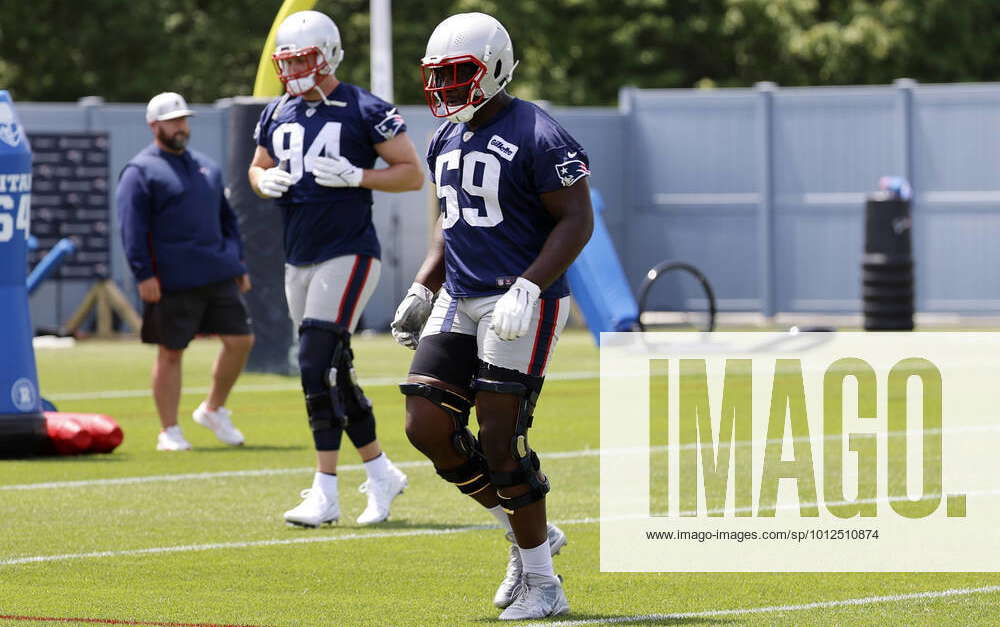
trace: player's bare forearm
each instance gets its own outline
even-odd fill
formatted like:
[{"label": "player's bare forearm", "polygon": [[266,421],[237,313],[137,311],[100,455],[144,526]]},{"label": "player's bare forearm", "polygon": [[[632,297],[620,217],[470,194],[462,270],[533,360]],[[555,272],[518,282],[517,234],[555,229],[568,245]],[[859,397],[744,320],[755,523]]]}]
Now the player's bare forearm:
[{"label": "player's bare forearm", "polygon": [[388,164],[388,168],[370,169],[364,171],[361,186],[372,190],[390,192],[402,192],[419,190],[423,185],[424,176],[421,167],[421,163],[414,146],[405,133],[400,133],[393,138],[375,145],[376,153]]},{"label": "player's bare forearm", "polygon": [[260,192],[258,180],[264,170],[263,168],[256,166],[251,166],[248,172],[248,180],[252,190],[257,195],[263,198],[267,197]]},{"label": "player's bare forearm", "polygon": [[422,284],[433,292],[437,292],[443,284],[445,276],[444,255],[444,240],[440,217],[435,227],[433,238],[426,257],[416,275],[415,282]]},{"label": "player's bare forearm", "polygon": [[418,164],[414,163],[398,163],[385,168],[364,170],[360,186],[377,191],[390,192],[402,192],[420,190],[423,184],[423,175]]},{"label": "player's bare forearm", "polygon": [[593,214],[587,181],[584,177],[570,187],[542,194],[542,200],[548,212],[557,222],[536,259],[521,275],[544,290],[563,274],[576,258],[590,238],[593,228]]},{"label": "player's bare forearm", "polygon": [[521,276],[535,284],[544,290],[563,274],[576,258],[589,239],[592,228],[592,218],[587,220],[582,217],[573,216],[560,219],[546,241],[538,257]]},{"label": "player's bare forearm", "polygon": [[274,161],[263,147],[258,146],[255,151],[251,164],[248,170],[248,181],[254,193],[263,198],[268,197],[260,192],[259,185],[259,179],[266,169],[274,167]]}]

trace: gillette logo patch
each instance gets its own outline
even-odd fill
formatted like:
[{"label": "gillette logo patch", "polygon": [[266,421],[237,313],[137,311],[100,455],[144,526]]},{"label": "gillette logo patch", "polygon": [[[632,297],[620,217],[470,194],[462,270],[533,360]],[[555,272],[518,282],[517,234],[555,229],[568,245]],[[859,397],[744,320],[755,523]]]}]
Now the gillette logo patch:
[{"label": "gillette logo patch", "polygon": [[518,150],[518,146],[506,141],[498,135],[493,135],[488,144],[488,149],[498,154],[505,159],[509,161],[512,161]]}]

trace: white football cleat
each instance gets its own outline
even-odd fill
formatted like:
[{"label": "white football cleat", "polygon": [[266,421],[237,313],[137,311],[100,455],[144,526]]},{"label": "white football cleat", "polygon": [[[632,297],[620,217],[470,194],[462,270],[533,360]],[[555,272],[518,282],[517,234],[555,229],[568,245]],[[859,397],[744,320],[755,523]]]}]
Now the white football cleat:
[{"label": "white football cleat", "polygon": [[[495,606],[502,609],[508,607],[518,595],[522,586],[522,562],[520,552],[512,532],[507,532],[505,536],[510,543],[509,551],[510,555],[505,576],[495,593],[493,601]],[[552,557],[557,555],[568,542],[566,535],[561,529],[552,524],[547,524],[547,539]]]},{"label": "white football cleat", "polygon": [[523,575],[523,585],[516,599],[499,616],[499,620],[519,620],[543,618],[564,614],[569,611],[569,605],[563,589],[561,578],[528,572]]},{"label": "white football cleat", "polygon": [[401,494],[408,485],[408,477],[395,466],[391,465],[385,479],[380,481],[369,479],[359,486],[359,492],[367,493],[368,499],[366,508],[357,518],[357,524],[372,524],[382,522],[388,519],[390,511],[390,506],[394,498]]},{"label": "white football cleat", "polygon": [[243,434],[231,423],[231,411],[221,406],[214,411],[208,409],[207,404],[203,401],[192,414],[193,420],[198,424],[212,430],[218,439],[227,445],[238,446],[244,443]]},{"label": "white football cleat", "polygon": [[158,434],[157,441],[156,450],[161,451],[176,451],[191,450],[192,446],[184,437],[179,425],[174,425],[163,430]]},{"label": "white football cleat", "polygon": [[305,500],[296,507],[283,513],[286,524],[311,528],[315,528],[325,524],[338,522],[340,513],[339,500],[336,495],[327,495],[314,484],[313,488],[303,490],[299,495]]}]

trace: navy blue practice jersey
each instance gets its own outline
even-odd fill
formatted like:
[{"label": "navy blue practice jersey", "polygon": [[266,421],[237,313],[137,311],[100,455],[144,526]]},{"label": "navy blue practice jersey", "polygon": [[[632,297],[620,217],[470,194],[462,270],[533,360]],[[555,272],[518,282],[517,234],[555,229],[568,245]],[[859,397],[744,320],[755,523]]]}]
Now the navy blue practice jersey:
[{"label": "navy blue practice jersey", "polygon": [[380,248],[371,215],[372,191],[365,188],[331,188],[317,184],[312,173],[312,162],[318,156],[343,156],[356,166],[366,169],[373,168],[378,155],[374,146],[406,130],[405,122],[392,105],[357,86],[341,82],[326,98],[334,104],[311,103],[300,97],[288,98],[273,115],[281,99],[274,100],[264,109],[255,131],[255,142],[267,150],[272,159],[292,175],[293,185],[277,202],[283,213],[285,254],[288,263],[295,265],[315,264],[342,255],[355,254],[380,257]]},{"label": "navy blue practice jersey", "polygon": [[[429,145],[427,163],[437,186],[445,245],[446,288],[452,296],[469,297],[503,293],[537,258],[555,223],[544,207],[539,194],[570,186],[589,173],[589,160],[584,150],[555,120],[534,104],[516,98],[485,125],[471,132],[465,124],[446,122],[438,130]],[[561,298],[570,292],[564,275],[542,293],[542,298]]]}]

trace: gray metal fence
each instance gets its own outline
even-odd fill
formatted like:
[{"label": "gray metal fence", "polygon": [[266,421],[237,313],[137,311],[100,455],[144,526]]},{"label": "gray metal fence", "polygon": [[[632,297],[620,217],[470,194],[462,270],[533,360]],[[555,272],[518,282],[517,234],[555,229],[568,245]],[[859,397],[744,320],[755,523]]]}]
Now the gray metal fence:
[{"label": "gray metal fence", "polygon": [[[914,186],[914,227],[918,311],[994,314],[1000,311],[997,240],[1000,217],[999,151],[994,140],[1000,128],[1000,84],[922,85],[903,79],[888,87],[779,88],[765,83],[754,88],[711,91],[677,90],[624,90],[621,97],[631,168],[627,171],[623,255],[628,274],[637,286],[644,270],[661,258],[676,257],[699,265],[716,286],[722,309],[779,312],[857,313],[860,309],[860,255],[863,246],[863,201],[882,175],[905,175]],[[667,305],[670,295],[660,295],[660,305]]]},{"label": "gray metal fence", "polygon": [[[715,286],[722,311],[856,313],[860,311],[860,255],[862,250],[864,197],[884,174],[909,177],[915,191],[913,212],[918,311],[1000,314],[1000,183],[997,171],[1000,164],[1000,84],[919,85],[904,79],[889,86],[809,88],[780,88],[765,82],[751,89],[693,90],[622,90],[619,108],[552,108],[552,112],[591,154],[592,184],[604,193],[608,225],[634,289],[652,264],[673,257],[699,266]],[[384,248],[383,279],[364,316],[368,326],[384,328],[422,259],[433,220],[433,191],[426,189],[401,195],[376,194],[375,220]],[[111,138],[111,163],[113,179],[127,160],[150,141],[143,105],[18,103],[19,116],[29,132],[108,131]],[[196,106],[191,145],[226,165],[230,158],[249,162],[250,155],[227,155],[227,102]],[[66,319],[81,299],[88,285],[67,281],[45,285],[31,299],[33,321],[37,326],[55,326]],[[419,152],[423,151],[437,123],[422,106],[400,107]],[[691,285],[654,293],[653,306],[695,305],[700,296]],[[116,236],[112,277],[131,295],[135,290]]]}]

